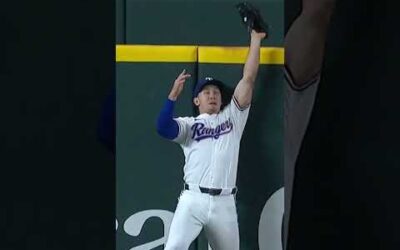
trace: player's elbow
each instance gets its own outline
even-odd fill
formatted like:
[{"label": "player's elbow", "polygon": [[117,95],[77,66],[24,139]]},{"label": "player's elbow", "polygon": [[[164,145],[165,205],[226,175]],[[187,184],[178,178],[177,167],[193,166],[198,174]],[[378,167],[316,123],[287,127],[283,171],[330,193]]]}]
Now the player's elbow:
[{"label": "player's elbow", "polygon": [[170,140],[174,139],[178,136],[179,130],[179,129],[178,125],[174,122],[166,123],[159,120],[157,123],[156,130],[158,134],[160,136]]},{"label": "player's elbow", "polygon": [[239,94],[234,96],[236,106],[241,110],[243,110],[247,108],[251,103],[251,96],[241,95],[240,96]]},{"label": "player's elbow", "polygon": [[169,140],[173,140],[174,139],[177,137],[178,133],[172,130],[164,129],[165,128],[161,128],[159,129],[158,127],[157,131],[158,135],[159,135],[164,138]]},{"label": "player's elbow", "polygon": [[157,123],[156,130],[158,135],[163,136],[164,135],[164,131],[162,127],[160,127]]}]

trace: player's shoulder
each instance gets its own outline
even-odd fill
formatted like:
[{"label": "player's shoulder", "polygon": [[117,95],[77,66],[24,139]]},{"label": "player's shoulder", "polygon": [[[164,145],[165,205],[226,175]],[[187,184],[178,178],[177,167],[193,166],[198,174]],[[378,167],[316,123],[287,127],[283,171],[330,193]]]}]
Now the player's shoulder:
[{"label": "player's shoulder", "polygon": [[197,119],[194,117],[190,116],[186,116],[184,117],[179,117],[173,118],[177,121],[188,123],[191,123],[195,121]]},{"label": "player's shoulder", "polygon": [[240,105],[237,99],[233,94],[229,102],[224,108],[221,113],[224,114],[229,115],[233,113],[246,113],[250,108],[251,104],[248,105],[243,107],[243,106]]}]

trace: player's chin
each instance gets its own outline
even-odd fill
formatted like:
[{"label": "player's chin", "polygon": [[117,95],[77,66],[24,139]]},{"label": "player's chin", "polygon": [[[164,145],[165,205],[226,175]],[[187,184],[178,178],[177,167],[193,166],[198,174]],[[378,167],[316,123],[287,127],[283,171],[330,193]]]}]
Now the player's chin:
[{"label": "player's chin", "polygon": [[210,112],[213,113],[217,113],[221,110],[220,109],[218,105],[210,105],[209,108]]}]

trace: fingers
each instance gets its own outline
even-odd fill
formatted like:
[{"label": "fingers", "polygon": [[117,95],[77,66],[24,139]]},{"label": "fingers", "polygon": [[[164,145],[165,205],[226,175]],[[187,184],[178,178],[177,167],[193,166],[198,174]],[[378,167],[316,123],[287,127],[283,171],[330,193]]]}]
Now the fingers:
[{"label": "fingers", "polygon": [[184,69],[181,73],[176,80],[179,81],[183,80],[184,81],[188,78],[192,76],[190,74],[186,74],[186,69]]},{"label": "fingers", "polygon": [[185,82],[187,78],[188,80],[188,78],[192,76],[188,74],[187,75],[183,75],[178,77],[176,80],[178,82]]},{"label": "fingers", "polygon": [[184,84],[187,78],[191,77],[191,75],[186,73],[186,69],[184,69],[179,75],[176,79],[174,83],[171,91],[169,95],[169,98],[172,100],[176,100],[182,91],[184,86]]},{"label": "fingers", "polygon": [[260,39],[264,39],[266,37],[266,33],[264,32],[260,32],[260,33],[254,30],[252,30],[251,35],[252,37]]},{"label": "fingers", "polygon": [[185,74],[184,76],[183,74],[181,78],[185,79],[186,81],[186,79],[191,77],[191,75],[189,74]]},{"label": "fingers", "polygon": [[178,87],[179,89],[183,88],[183,86],[186,80],[187,79],[192,76],[190,74],[186,74],[186,70],[184,69],[182,72],[177,78],[174,83],[174,87],[175,85],[177,89]]},{"label": "fingers", "polygon": [[254,35],[265,36],[266,34],[266,32],[258,32],[255,30],[253,28],[251,33]]},{"label": "fingers", "polygon": [[184,78],[178,78],[175,82],[175,84],[182,84],[187,80]]}]

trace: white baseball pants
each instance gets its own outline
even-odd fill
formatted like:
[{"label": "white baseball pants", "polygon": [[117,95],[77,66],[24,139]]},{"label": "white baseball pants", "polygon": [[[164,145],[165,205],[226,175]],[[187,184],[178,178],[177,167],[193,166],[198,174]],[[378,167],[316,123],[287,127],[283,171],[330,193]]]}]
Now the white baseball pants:
[{"label": "white baseball pants", "polygon": [[239,233],[236,207],[234,195],[221,195],[213,196],[208,194],[190,190],[184,190],[179,198],[178,204],[171,224],[165,250],[187,250],[192,242],[197,238],[203,227],[209,244],[213,250],[239,250]]}]

